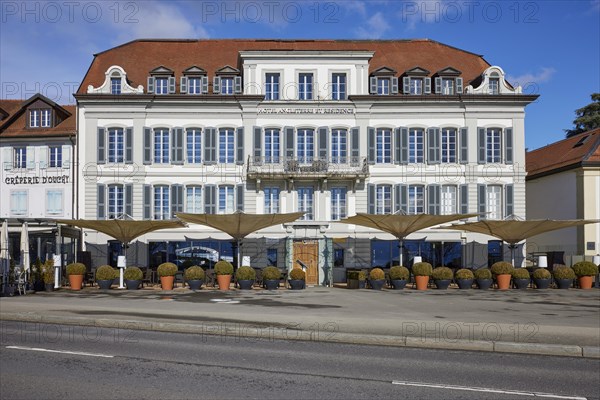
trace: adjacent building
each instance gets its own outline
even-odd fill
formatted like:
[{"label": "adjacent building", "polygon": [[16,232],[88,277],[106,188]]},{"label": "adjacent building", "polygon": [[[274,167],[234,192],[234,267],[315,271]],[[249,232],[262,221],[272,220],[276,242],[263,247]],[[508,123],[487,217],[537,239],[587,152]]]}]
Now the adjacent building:
[{"label": "adjacent building", "polygon": [[[357,41],[313,40],[136,40],[96,55],[76,95],[80,136],[76,160],[79,166],[75,203],[77,218],[171,219],[178,212],[205,213],[229,213],[239,210],[251,213],[277,213],[304,211],[304,217],[293,223],[266,228],[242,242],[243,261],[257,267],[271,264],[290,269],[297,261],[307,266],[310,285],[343,280],[347,269],[391,265],[399,259],[398,242],[390,236],[374,230],[340,223],[341,219],[359,212],[379,213],[479,213],[481,218],[500,219],[512,214],[525,218],[525,106],[537,98],[509,85],[501,68],[489,64],[482,56],[429,40]],[[128,262],[153,266],[168,260],[182,266],[235,257],[228,236],[207,227],[192,225],[185,229],[148,233],[128,250]],[[502,243],[483,235],[431,229],[412,235],[404,248],[406,261],[418,254],[435,265],[479,266],[503,257]],[[114,262],[121,246],[104,235],[89,231],[84,240],[87,250],[92,251],[95,264]]]}]

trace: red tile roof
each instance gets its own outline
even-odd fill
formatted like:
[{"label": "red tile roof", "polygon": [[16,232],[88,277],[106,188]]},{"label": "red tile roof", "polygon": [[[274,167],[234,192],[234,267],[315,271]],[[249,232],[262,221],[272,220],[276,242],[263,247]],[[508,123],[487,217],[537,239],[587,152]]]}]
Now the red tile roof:
[{"label": "red tile roof", "polygon": [[466,85],[481,75],[490,65],[482,56],[427,39],[378,41],[372,40],[264,40],[252,39],[186,40],[142,40],[129,42],[96,55],[78,90],[78,94],[86,94],[88,85],[98,88],[104,81],[106,72],[111,65],[120,65],[126,72],[131,86],[146,85],[150,71],[161,65],[173,70],[177,78],[190,66],[196,65],[207,71],[210,80],[217,70],[227,65],[241,69],[240,51],[264,50],[323,51],[373,51],[374,55],[370,63],[369,73],[385,66],[395,69],[400,74],[418,65],[434,73],[449,66],[460,70]]},{"label": "red tile roof", "polygon": [[600,168],[600,128],[598,128],[551,144],[546,146],[526,153],[526,161],[527,179],[531,179],[540,175],[547,175],[571,168],[579,166],[583,163],[597,163]]},{"label": "red tile roof", "polygon": [[[6,112],[8,116],[0,121],[0,138],[15,138],[71,136],[76,136],[76,105],[59,105],[48,99],[38,94],[26,100],[16,100],[0,99],[0,108]],[[49,128],[27,128],[27,114],[25,111],[28,105],[33,101],[38,99],[47,103],[61,114],[64,119],[60,123],[53,127]]]}]

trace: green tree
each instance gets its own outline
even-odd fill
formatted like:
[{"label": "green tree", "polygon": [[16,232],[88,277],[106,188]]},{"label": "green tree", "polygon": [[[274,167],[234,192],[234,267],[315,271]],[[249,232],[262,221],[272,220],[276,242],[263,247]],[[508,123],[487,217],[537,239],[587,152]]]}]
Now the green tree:
[{"label": "green tree", "polygon": [[577,118],[573,122],[575,128],[571,129],[565,130],[567,138],[593,129],[600,128],[600,93],[593,93],[591,96],[593,102],[577,110],[576,111]]}]

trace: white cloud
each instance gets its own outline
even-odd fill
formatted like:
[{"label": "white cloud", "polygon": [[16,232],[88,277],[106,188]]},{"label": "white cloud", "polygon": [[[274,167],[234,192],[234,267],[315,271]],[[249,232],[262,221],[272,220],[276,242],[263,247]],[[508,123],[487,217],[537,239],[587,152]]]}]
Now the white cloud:
[{"label": "white cloud", "polygon": [[398,15],[402,24],[406,25],[406,30],[409,31],[415,30],[418,23],[436,23],[441,21],[443,16],[444,0],[421,0],[419,1],[402,2],[400,13]]},{"label": "white cloud", "polygon": [[381,12],[377,12],[366,21],[366,25],[360,27],[355,31],[360,38],[377,39],[381,38],[390,28],[390,26],[385,19]]},{"label": "white cloud", "polygon": [[506,79],[514,86],[525,86],[529,84],[538,84],[549,81],[552,77],[556,71],[554,68],[548,67],[542,67],[538,73],[527,73],[517,76],[507,75]]}]

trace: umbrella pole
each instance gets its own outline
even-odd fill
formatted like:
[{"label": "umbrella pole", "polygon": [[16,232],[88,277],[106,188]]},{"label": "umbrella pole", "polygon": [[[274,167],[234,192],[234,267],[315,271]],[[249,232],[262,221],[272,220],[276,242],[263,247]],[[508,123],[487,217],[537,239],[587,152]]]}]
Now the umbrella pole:
[{"label": "umbrella pole", "polygon": [[122,257],[122,264],[118,263],[119,270],[120,272],[119,289],[124,289],[124,270],[126,263],[126,244],[122,242],[122,248],[121,252],[123,253]]},{"label": "umbrella pole", "polygon": [[399,262],[400,266],[404,266],[403,261],[403,240],[401,239],[399,239],[399,249],[400,253],[399,258]]},{"label": "umbrella pole", "polygon": [[239,268],[241,265],[241,251],[240,246],[241,242],[239,238],[237,241],[237,267]]}]

